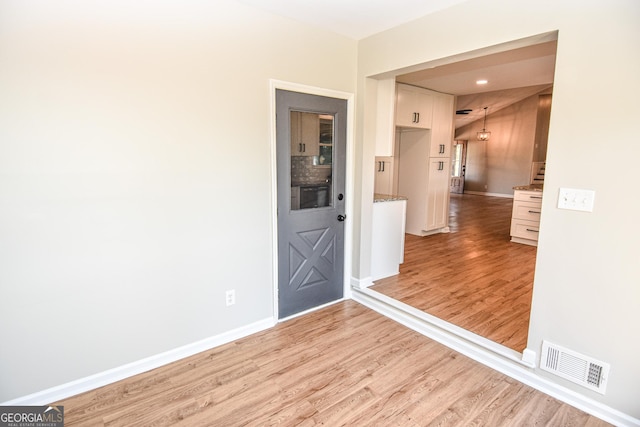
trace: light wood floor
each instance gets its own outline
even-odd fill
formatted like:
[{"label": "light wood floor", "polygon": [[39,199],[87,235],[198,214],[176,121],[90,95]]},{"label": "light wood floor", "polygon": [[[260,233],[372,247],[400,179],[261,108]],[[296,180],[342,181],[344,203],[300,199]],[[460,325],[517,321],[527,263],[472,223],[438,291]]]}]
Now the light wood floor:
[{"label": "light wood floor", "polygon": [[520,352],[526,348],[533,285],[536,251],[535,247],[510,242],[510,221],[513,199],[472,195],[451,194],[450,233],[419,237],[407,234],[405,241],[405,262],[401,266],[399,275],[377,281],[371,289]]},{"label": "light wood floor", "polygon": [[346,301],[280,324],[271,329],[114,384],[56,403],[64,405],[66,426],[270,426],[310,426],[320,424],[330,426],[399,426],[408,427],[432,425],[521,426],[607,426],[604,422],[492,370],[352,301]]}]

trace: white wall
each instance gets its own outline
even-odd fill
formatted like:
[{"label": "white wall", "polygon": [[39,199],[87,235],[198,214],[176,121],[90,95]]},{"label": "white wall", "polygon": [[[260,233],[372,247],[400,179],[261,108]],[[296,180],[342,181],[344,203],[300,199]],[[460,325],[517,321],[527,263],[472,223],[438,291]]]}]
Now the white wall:
[{"label": "white wall", "polygon": [[491,114],[487,115],[486,127],[491,133],[490,141],[478,141],[476,137],[477,132],[482,129],[483,119],[469,124],[456,130],[456,139],[463,140],[468,140],[467,146],[465,184],[464,191],[485,192],[493,194],[513,195],[513,187],[517,185],[525,185],[529,183],[531,166],[534,150],[538,101],[538,95],[534,95]]},{"label": "white wall", "polygon": [[[231,1],[5,0],[0,3],[0,403],[273,317],[269,78],[355,93],[356,42],[266,14]],[[236,288],[237,304],[229,309],[223,304],[225,289]]]},{"label": "white wall", "polygon": [[[509,0],[470,0],[462,4],[360,41],[358,71],[359,87],[365,86],[365,77],[388,72],[555,30],[559,30],[557,58],[540,237],[528,347],[539,352],[543,338],[611,364],[607,393],[603,396],[538,370],[538,374],[639,419],[640,366],[637,362],[640,346],[640,267],[638,245],[640,229],[637,225],[639,202],[629,184],[637,181],[633,160],[640,157],[640,144],[636,144],[637,100],[640,96],[640,24],[640,3],[635,0],[593,0],[577,3],[552,0],[513,1]],[[558,210],[556,204],[559,187],[592,189],[597,193],[593,213]],[[372,140],[359,137],[359,151],[364,166],[373,163]],[[373,168],[364,168],[362,190],[367,192],[373,179]],[[359,259],[366,259],[370,250],[363,237],[361,244]],[[365,236],[370,229],[364,217],[359,236]],[[368,265],[361,265],[358,271],[361,277],[369,275]],[[367,215],[367,195],[363,195],[362,215]],[[362,113],[357,126],[364,126]],[[370,100],[360,100],[366,106]]]}]

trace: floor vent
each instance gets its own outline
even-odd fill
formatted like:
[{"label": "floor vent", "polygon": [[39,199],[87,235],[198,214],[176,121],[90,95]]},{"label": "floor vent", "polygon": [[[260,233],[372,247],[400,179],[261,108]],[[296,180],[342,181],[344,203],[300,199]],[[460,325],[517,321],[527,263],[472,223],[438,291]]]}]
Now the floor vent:
[{"label": "floor vent", "polygon": [[544,370],[548,371],[566,379],[600,393],[605,395],[607,380],[609,373],[610,365],[572,351],[546,341],[543,341],[540,367]]}]

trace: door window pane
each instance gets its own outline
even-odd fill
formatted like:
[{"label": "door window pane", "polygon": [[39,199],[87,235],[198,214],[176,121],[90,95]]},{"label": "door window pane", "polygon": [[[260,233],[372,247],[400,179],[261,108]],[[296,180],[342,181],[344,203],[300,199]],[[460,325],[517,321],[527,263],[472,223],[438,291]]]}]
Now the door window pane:
[{"label": "door window pane", "polygon": [[332,173],[334,129],[334,117],[330,115],[297,111],[291,111],[290,115],[291,131],[291,210],[319,208],[332,206]]}]

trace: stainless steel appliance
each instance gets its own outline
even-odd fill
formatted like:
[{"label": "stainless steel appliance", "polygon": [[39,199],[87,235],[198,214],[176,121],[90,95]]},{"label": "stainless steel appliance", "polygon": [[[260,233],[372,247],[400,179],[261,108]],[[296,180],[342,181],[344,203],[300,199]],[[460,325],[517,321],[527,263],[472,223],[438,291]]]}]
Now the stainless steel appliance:
[{"label": "stainless steel appliance", "polygon": [[316,208],[321,207],[330,206],[330,184],[312,184],[308,185],[304,185],[300,186],[300,209]]}]

